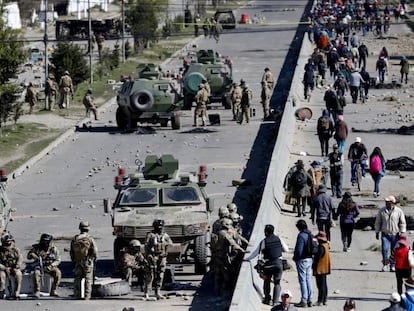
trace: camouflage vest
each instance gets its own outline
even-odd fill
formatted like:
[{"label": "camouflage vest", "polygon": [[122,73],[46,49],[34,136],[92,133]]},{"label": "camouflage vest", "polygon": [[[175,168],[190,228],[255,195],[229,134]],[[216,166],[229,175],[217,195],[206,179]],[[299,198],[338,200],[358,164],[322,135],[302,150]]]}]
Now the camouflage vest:
[{"label": "camouflage vest", "polygon": [[18,248],[12,246],[10,247],[1,247],[0,250],[0,264],[4,265],[5,267],[12,268],[19,268],[20,252]]},{"label": "camouflage vest", "polygon": [[72,87],[72,80],[69,76],[65,75],[63,77],[62,75],[61,82],[61,86],[64,87]]}]

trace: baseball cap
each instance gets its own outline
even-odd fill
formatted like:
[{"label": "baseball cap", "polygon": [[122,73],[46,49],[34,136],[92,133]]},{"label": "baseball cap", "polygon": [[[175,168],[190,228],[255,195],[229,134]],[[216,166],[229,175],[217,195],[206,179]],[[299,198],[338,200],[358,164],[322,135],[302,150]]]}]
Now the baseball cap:
[{"label": "baseball cap", "polygon": [[360,143],[362,141],[361,137],[356,137],[355,140],[355,142]]},{"label": "baseball cap", "polygon": [[292,298],[292,293],[288,290],[284,290],[283,292],[282,290],[281,297],[287,296],[291,298]]},{"label": "baseball cap", "polygon": [[396,202],[396,198],[392,195],[390,195],[386,197],[385,200],[387,202],[397,203]]},{"label": "baseball cap", "polygon": [[399,293],[397,292],[393,292],[390,297],[389,300],[390,302],[395,303],[400,303],[401,301],[401,297]]}]

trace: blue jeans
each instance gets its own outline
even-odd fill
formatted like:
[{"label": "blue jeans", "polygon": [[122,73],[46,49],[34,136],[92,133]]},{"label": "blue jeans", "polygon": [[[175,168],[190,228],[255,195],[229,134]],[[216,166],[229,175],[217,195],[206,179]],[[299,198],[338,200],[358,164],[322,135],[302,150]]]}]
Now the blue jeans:
[{"label": "blue jeans", "polygon": [[379,188],[381,177],[382,179],[382,174],[380,173],[371,173],[372,178],[374,182],[374,193],[378,193],[380,192]]},{"label": "blue jeans", "polygon": [[338,148],[339,153],[343,154],[345,150],[345,146],[346,144],[345,140],[337,140]]},{"label": "blue jeans", "polygon": [[[356,181],[356,171],[357,163],[360,161],[358,160],[354,161],[351,161],[351,183],[355,183]],[[361,166],[361,172],[364,177],[365,174],[366,160],[360,160]]]},{"label": "blue jeans", "polygon": [[312,265],[313,261],[312,258],[307,258],[296,261],[296,264],[300,286],[301,294],[301,301],[306,303],[307,302],[312,301],[312,284],[311,280],[312,272]]},{"label": "blue jeans", "polygon": [[380,70],[378,71],[379,79],[380,83],[383,84],[385,79],[385,70]]},{"label": "blue jeans", "polygon": [[[389,255],[388,255],[395,247],[397,239],[397,235],[393,235],[389,234],[381,233],[382,251],[383,262],[388,261],[389,257]],[[394,264],[395,263],[391,263],[392,267]]]},{"label": "blue jeans", "polygon": [[342,169],[336,172],[331,172],[330,176],[331,180],[331,184],[332,192],[333,196],[341,197],[342,195],[342,187],[343,175],[343,171]]}]

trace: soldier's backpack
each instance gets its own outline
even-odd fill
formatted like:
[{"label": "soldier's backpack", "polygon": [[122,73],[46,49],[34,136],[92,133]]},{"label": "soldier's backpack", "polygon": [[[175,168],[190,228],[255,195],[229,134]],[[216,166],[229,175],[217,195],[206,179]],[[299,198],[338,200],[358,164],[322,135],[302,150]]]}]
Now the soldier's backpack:
[{"label": "soldier's backpack", "polygon": [[296,172],[295,172],[292,179],[293,185],[297,186],[298,187],[302,187],[306,185],[307,181],[306,175],[302,172],[298,172],[300,171]]},{"label": "soldier's backpack", "polygon": [[76,236],[72,243],[72,247],[74,259],[76,261],[80,261],[86,258],[87,258],[91,245],[91,241],[89,237],[84,235],[79,235],[77,236]]}]

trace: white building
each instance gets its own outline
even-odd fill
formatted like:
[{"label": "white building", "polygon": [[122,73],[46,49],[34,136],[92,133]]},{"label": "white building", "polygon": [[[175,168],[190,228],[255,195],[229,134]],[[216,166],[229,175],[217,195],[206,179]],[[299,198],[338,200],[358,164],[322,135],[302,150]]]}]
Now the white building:
[{"label": "white building", "polygon": [[6,26],[12,29],[21,29],[22,25],[20,15],[20,11],[17,2],[13,2],[11,3],[5,4],[3,13],[2,17],[4,22]]}]

